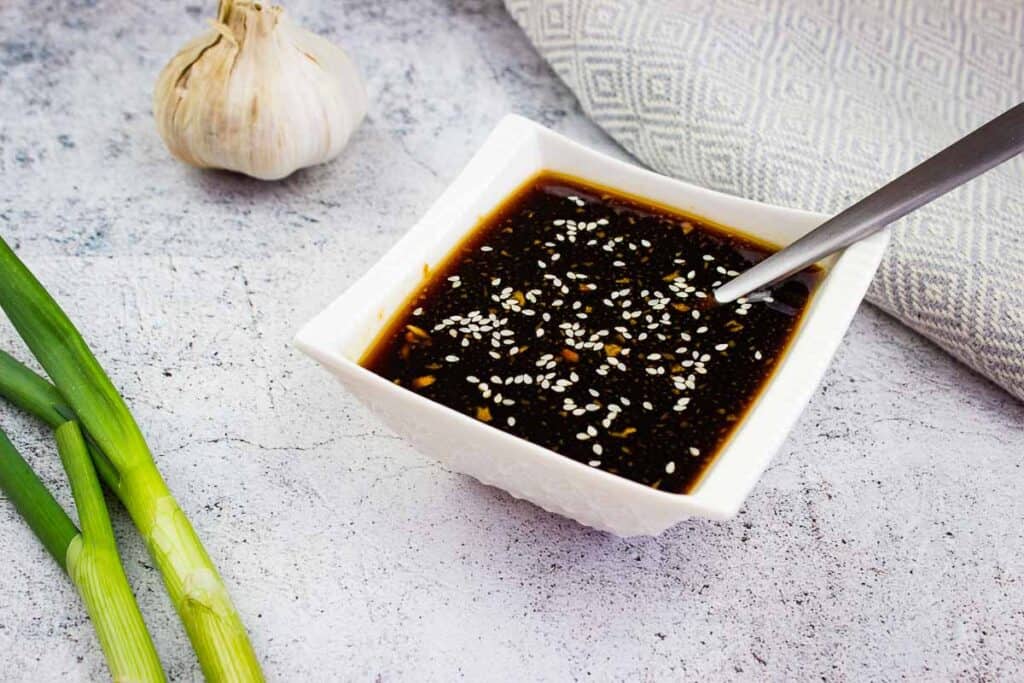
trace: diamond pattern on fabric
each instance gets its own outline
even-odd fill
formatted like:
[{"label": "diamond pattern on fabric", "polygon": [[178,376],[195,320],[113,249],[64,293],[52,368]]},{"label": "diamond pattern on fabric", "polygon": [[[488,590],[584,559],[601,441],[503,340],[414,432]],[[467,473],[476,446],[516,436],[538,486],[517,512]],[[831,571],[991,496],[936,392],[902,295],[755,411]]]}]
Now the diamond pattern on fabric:
[{"label": "diamond pattern on fabric", "polygon": [[[834,213],[1024,98],[1024,5],[1018,0],[932,2],[928,0],[818,0],[814,3],[768,0],[504,0],[509,11],[558,74],[576,94],[585,112],[637,158],[659,171],[703,186],[765,202]],[[890,248],[868,295],[869,300],[1024,400],[1024,159],[1017,158],[895,224]]]}]

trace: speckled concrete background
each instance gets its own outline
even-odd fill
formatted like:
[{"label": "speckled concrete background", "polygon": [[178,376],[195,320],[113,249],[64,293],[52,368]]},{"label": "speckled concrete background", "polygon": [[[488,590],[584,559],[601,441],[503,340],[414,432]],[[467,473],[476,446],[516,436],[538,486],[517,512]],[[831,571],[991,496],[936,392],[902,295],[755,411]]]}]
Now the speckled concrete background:
[{"label": "speckled concrete background", "polygon": [[[737,519],[729,523],[687,522],[657,538],[622,540],[591,531],[440,468],[388,433],[321,371],[287,344],[293,332],[369,266],[424,210],[505,112],[517,111],[588,143],[611,148],[505,15],[498,1],[290,2],[299,21],[350,47],[368,78],[372,113],[341,160],[273,185],[187,168],[169,158],[155,132],[150,111],[151,86],[162,63],[213,13],[213,4],[3,0],[0,11],[0,229],[73,315],[136,412],[168,478],[230,585],[271,680],[447,680],[877,679],[1010,679],[1024,676],[1024,428],[1023,407],[879,313],[863,309],[812,405]],[[7,504],[0,500],[0,681],[101,680],[106,674],[95,636],[71,588]],[[198,667],[149,561],[123,514],[116,515],[129,574],[172,679],[198,680]],[[50,437],[4,406],[0,422],[65,502],[69,497]],[[21,350],[4,321],[0,345]]]}]

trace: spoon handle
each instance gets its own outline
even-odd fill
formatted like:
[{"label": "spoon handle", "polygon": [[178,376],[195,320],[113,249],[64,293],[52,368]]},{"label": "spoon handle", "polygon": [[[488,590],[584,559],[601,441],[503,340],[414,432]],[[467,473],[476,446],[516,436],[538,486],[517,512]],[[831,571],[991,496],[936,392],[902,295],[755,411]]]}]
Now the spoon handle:
[{"label": "spoon handle", "polygon": [[717,302],[726,303],[776,282],[814,263],[824,257],[882,229],[887,225],[990,169],[1024,151],[1024,103],[1020,103],[825,222],[801,238],[717,288],[714,293]]}]

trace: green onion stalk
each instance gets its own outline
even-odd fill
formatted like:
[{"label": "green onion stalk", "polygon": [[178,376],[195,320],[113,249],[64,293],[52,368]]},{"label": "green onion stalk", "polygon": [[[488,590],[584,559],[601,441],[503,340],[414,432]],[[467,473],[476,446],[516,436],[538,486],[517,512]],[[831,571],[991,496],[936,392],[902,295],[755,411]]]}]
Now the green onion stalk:
[{"label": "green onion stalk", "polygon": [[114,535],[98,478],[77,425],[72,421],[66,421],[56,429],[58,450],[69,480],[82,527],[80,531],[4,434],[0,430],[0,487],[61,568],[65,570],[78,590],[93,623],[114,681],[163,682],[165,678],[155,649],[125,575],[116,546]]},{"label": "green onion stalk", "polygon": [[5,354],[1,357],[0,394],[51,424],[62,415],[61,405],[79,422],[87,438],[97,471],[128,511],[144,539],[185,628],[207,681],[261,681],[262,673],[244,627],[223,582],[185,514],[181,510],[156,467],[148,447],[131,413],[70,319],[4,241],[0,237],[0,306],[52,381],[52,386]]}]

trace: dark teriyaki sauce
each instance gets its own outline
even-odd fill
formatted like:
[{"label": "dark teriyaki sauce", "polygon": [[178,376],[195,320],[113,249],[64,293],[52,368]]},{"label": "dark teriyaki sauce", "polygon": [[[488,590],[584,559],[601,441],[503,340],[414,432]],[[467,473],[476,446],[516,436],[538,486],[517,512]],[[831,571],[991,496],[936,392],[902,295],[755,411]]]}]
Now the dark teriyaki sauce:
[{"label": "dark teriyaki sauce", "polygon": [[684,215],[561,176],[543,174],[526,184],[477,227],[389,324],[361,363],[368,369],[423,396],[575,460],[661,490],[683,493],[692,491],[777,366],[821,272],[811,267],[762,295],[721,306],[710,306],[711,289],[769,255],[771,249]]}]

